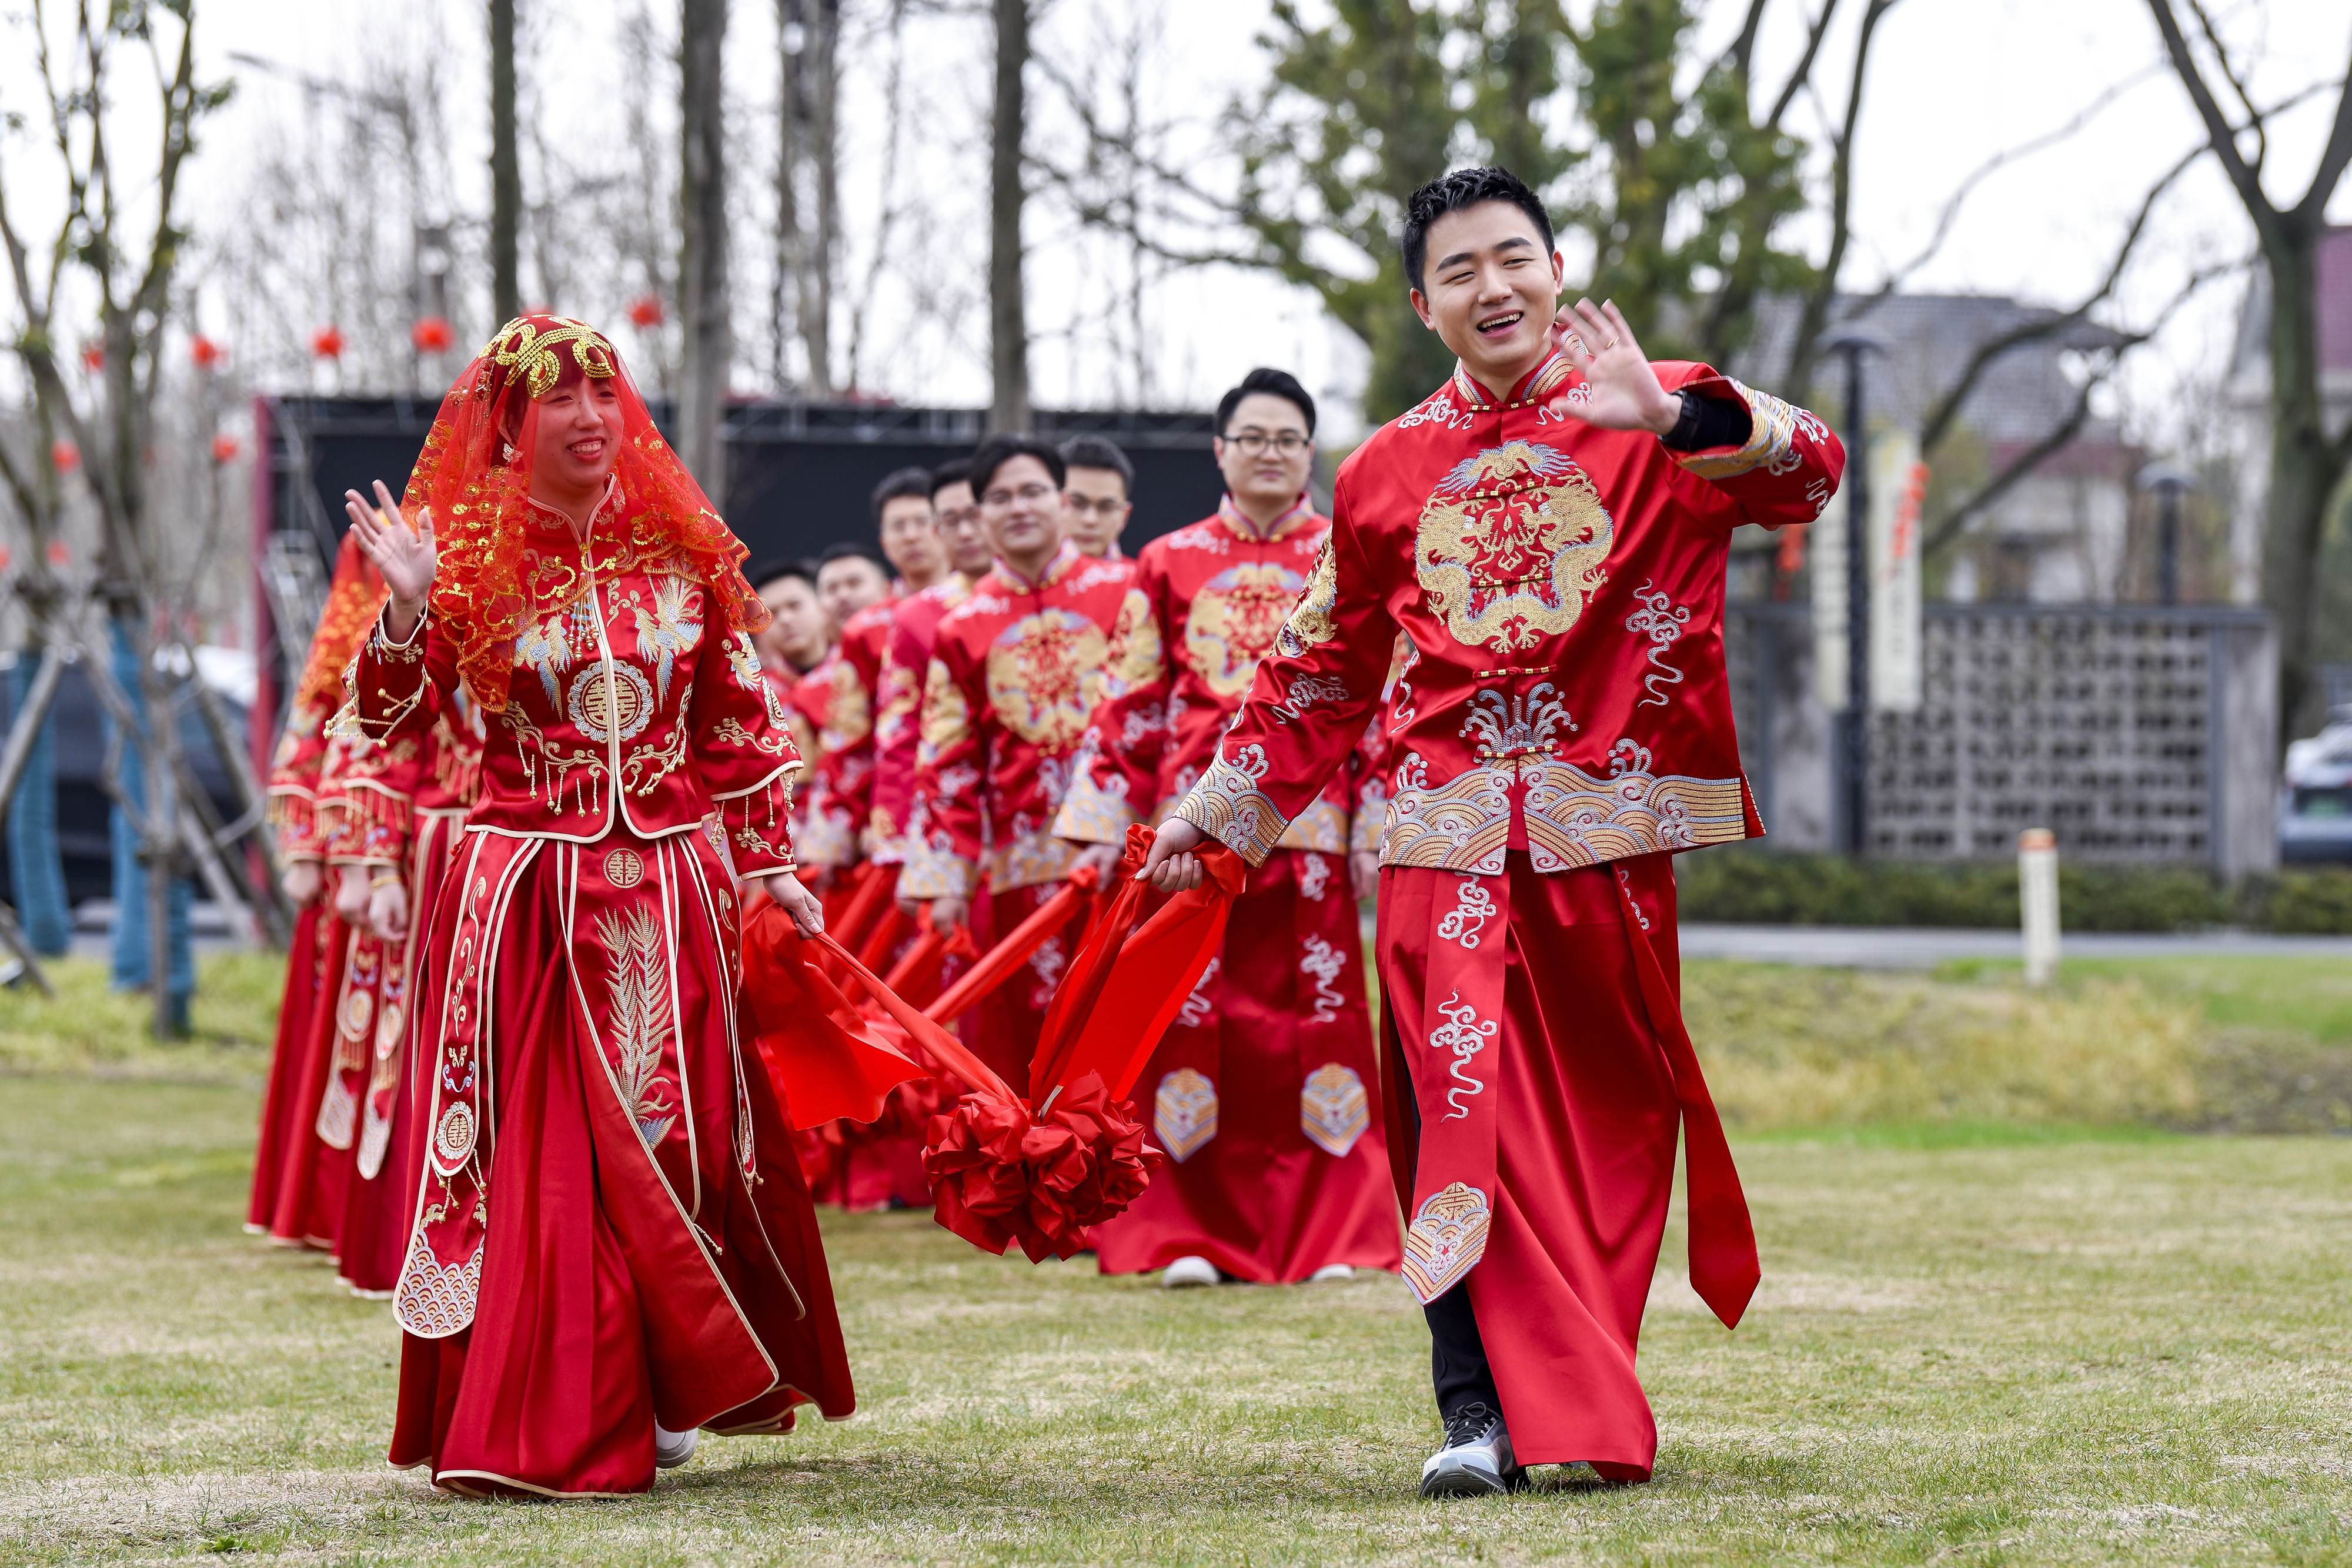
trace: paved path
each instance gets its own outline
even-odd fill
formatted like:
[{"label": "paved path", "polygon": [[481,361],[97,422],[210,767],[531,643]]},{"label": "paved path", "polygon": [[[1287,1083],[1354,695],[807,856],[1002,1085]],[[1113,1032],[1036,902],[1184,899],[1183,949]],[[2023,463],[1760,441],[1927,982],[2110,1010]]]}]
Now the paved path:
[{"label": "paved path", "polygon": [[[2016,930],[1946,928],[1812,926],[1685,923],[1679,929],[1682,956],[1806,966],[1924,970],[1948,960],[1977,958],[2020,961],[2021,936]],[[2226,931],[2204,934],[2066,933],[2063,951],[2067,957],[2303,956],[2352,959],[2352,937],[2285,936]]]}]

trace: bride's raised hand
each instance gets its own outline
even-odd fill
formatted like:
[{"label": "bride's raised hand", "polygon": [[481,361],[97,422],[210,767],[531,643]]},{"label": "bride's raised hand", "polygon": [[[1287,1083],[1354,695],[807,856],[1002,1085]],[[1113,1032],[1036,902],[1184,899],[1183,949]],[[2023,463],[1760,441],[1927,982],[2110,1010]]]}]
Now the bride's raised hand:
[{"label": "bride's raised hand", "polygon": [[386,630],[397,640],[404,641],[422,615],[436,575],[437,557],[430,511],[421,508],[414,533],[410,530],[392,494],[381,480],[373,484],[378,504],[373,507],[356,490],[346,491],[346,508],[360,549],[383,575],[391,598]]}]

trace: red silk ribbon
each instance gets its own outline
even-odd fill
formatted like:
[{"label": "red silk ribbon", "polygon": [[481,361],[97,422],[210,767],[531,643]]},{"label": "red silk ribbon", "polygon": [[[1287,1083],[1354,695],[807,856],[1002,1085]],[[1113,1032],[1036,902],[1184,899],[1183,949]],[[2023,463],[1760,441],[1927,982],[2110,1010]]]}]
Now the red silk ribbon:
[{"label": "red silk ribbon", "polygon": [[1676,998],[1650,941],[1649,922],[1635,903],[1622,870],[1612,867],[1644,1005],[1669,1064],[1682,1113],[1688,1224],[1689,1274],[1694,1290],[1728,1329],[1737,1326],[1760,1280],[1760,1264],[1750,1215],[1722,1125],[1701,1071]]}]

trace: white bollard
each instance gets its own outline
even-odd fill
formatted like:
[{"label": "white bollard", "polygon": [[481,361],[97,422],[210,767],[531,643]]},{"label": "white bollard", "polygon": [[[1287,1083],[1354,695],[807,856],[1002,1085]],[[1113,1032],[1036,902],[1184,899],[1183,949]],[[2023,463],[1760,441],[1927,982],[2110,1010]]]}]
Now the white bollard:
[{"label": "white bollard", "polygon": [[2054,832],[2046,829],[2028,829],[2019,835],[2019,863],[2024,974],[2028,986],[2044,986],[2056,977],[2061,956],[2058,859]]}]

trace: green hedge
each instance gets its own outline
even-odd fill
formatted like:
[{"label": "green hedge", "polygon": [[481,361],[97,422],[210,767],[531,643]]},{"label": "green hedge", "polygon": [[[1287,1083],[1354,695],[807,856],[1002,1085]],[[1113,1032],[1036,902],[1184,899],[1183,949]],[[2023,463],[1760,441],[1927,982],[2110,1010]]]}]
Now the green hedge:
[{"label": "green hedge", "polygon": [[[2016,862],[1858,862],[1843,856],[1742,846],[1714,849],[1676,858],[1680,911],[1684,920],[1804,925],[2014,927],[2019,921]],[[2229,925],[2283,933],[2352,934],[2352,868],[2294,870],[2242,879],[2233,886],[2207,872],[2189,868],[2079,865],[2061,862],[2061,923],[2075,931],[2170,931]]]}]

